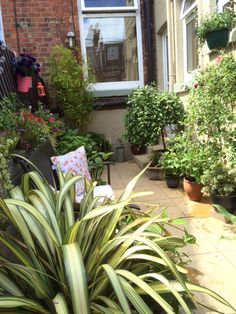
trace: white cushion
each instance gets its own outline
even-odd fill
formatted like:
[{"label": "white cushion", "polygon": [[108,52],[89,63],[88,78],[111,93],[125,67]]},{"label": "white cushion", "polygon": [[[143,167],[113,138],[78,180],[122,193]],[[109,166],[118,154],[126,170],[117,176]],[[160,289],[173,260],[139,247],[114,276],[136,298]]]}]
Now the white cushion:
[{"label": "white cushion", "polygon": [[[60,170],[64,173],[66,173],[70,171],[75,175],[80,175],[91,181],[91,177],[88,168],[88,164],[87,160],[86,153],[84,146],[81,146],[76,150],[60,156],[55,156],[51,157],[51,160],[56,169],[59,164]],[[76,195],[78,196],[84,192],[84,180],[80,179],[77,183],[76,181]]]},{"label": "white cushion", "polygon": [[[112,189],[110,185],[102,185],[100,186],[96,186],[94,189],[93,197],[99,196],[103,198],[108,197],[106,198],[113,199],[114,199],[114,194]],[[81,195],[76,196],[76,203],[80,203],[84,196],[84,194],[79,194]]]}]

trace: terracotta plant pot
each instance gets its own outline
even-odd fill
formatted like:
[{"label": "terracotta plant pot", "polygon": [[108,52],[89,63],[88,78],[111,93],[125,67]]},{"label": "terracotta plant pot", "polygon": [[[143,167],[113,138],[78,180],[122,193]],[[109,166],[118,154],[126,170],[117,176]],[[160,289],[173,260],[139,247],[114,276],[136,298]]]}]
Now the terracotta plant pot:
[{"label": "terracotta plant pot", "polygon": [[203,193],[201,192],[202,186],[199,184],[195,182],[187,180],[185,177],[183,181],[183,186],[184,190],[188,196],[188,198],[192,201],[200,201],[202,197]]},{"label": "terracotta plant pot", "polygon": [[32,78],[31,76],[21,77],[23,76],[17,75],[16,79],[17,83],[17,87],[18,91],[23,92],[28,92],[31,84]]},{"label": "terracotta plant pot", "polygon": [[132,145],[130,146],[132,154],[134,155],[138,155],[146,153],[146,147],[144,146]]}]

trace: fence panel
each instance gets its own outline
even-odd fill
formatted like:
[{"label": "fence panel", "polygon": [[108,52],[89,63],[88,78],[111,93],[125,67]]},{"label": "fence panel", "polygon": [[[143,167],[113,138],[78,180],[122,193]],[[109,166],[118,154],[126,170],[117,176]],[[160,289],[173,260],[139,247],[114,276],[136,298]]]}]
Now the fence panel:
[{"label": "fence panel", "polygon": [[37,89],[36,91],[37,77],[35,76],[33,77],[32,82],[32,86],[29,90],[29,92],[25,93],[20,92],[17,90],[15,73],[12,67],[11,63],[14,57],[14,53],[9,49],[9,47],[3,44],[0,44],[0,98],[7,96],[11,93],[15,93],[17,94],[17,98],[26,106],[30,106],[34,109],[37,109]]}]

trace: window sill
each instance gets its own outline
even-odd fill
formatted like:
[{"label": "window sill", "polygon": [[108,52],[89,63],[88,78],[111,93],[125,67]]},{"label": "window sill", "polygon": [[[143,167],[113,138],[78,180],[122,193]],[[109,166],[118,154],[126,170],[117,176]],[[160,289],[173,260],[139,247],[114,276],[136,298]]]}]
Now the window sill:
[{"label": "window sill", "polygon": [[131,93],[133,89],[143,86],[143,82],[139,81],[131,81],[127,82],[115,82],[101,83],[97,83],[91,86],[90,88],[93,93],[94,98],[95,97],[104,97],[123,96],[127,96]]}]

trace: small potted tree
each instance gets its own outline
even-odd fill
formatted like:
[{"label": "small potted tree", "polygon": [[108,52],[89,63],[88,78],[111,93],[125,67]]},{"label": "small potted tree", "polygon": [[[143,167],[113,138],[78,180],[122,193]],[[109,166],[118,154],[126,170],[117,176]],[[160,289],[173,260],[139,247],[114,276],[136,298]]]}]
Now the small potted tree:
[{"label": "small potted tree", "polygon": [[163,143],[165,149],[164,131],[167,124],[178,124],[183,116],[183,106],[178,96],[173,93],[160,91],[155,85],[146,85],[146,86],[135,89],[128,98],[128,105],[127,112],[125,116],[125,136],[131,145],[145,146],[150,145],[156,145],[158,142],[159,136],[162,135]]},{"label": "small potted tree", "polygon": [[228,12],[220,12],[222,13],[214,12],[203,17],[197,30],[197,35],[201,44],[202,44],[206,41],[210,50],[225,48],[227,46],[229,37],[229,32],[234,28],[236,24],[235,13],[226,11]]}]

